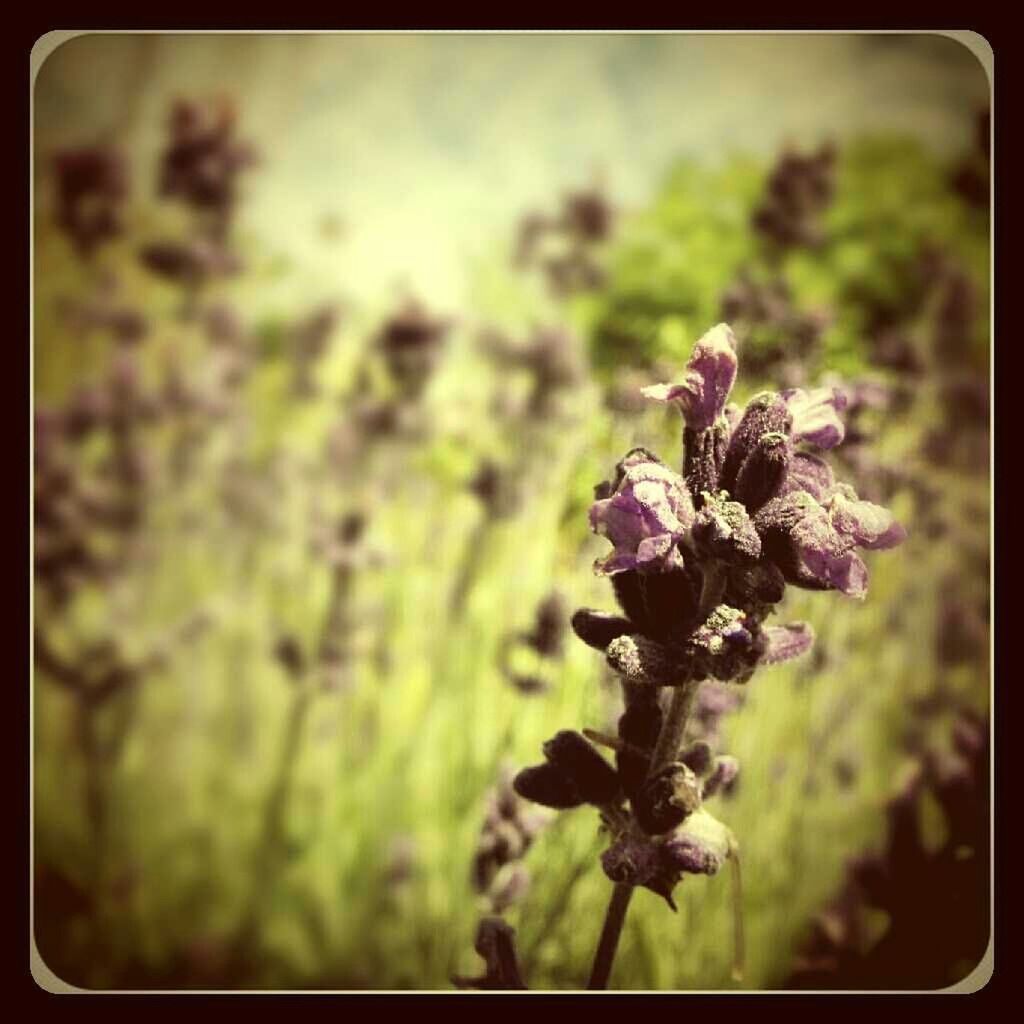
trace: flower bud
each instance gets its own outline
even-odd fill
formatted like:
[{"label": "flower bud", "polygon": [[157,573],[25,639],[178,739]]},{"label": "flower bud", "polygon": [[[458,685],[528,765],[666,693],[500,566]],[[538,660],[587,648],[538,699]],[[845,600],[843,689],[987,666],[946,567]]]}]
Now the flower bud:
[{"label": "flower bud", "polygon": [[739,762],[735,757],[724,755],[715,759],[713,771],[704,782],[701,797],[705,800],[713,796],[720,791],[728,793],[734,784],[739,772]]},{"label": "flower bud", "polygon": [[732,853],[735,842],[731,832],[725,825],[708,813],[704,807],[700,807],[668,837],[661,847],[661,856],[665,865],[684,873],[704,874],[715,875]]},{"label": "flower bud", "polygon": [[[632,632],[635,628],[628,618],[585,608],[577,611],[572,617],[571,624],[575,633],[584,643],[597,650],[604,651],[612,641],[621,636]],[[616,580],[627,574],[620,574]]]},{"label": "flower bud", "polygon": [[723,604],[717,607],[702,626],[694,632],[688,647],[692,654],[695,678],[703,679],[710,675],[721,681],[747,682],[764,651],[764,638],[757,619],[748,617],[743,611]]},{"label": "flower bud", "polygon": [[704,774],[710,766],[712,758],[711,747],[707,742],[701,740],[693,743],[681,754],[680,761],[691,769],[695,774],[700,775]]},{"label": "flower bud", "polygon": [[695,509],[701,509],[704,499],[704,493],[716,493],[719,488],[719,479],[727,450],[729,437],[729,426],[724,415],[711,427],[699,433],[686,427],[683,434],[683,475],[694,501]]},{"label": "flower bud", "polygon": [[[643,690],[652,696],[647,700],[636,700],[628,706],[618,722],[618,736],[633,749],[619,750],[616,755],[617,770],[622,789],[630,797],[641,786],[649,771],[651,754],[656,744],[663,723],[663,712],[656,698],[657,690]],[[647,751],[646,757],[637,754],[635,750]]]},{"label": "flower bud", "polygon": [[668,864],[683,873],[714,875],[722,866],[714,852],[698,838],[683,834],[669,839],[664,846],[664,855]]},{"label": "flower bud", "polygon": [[655,687],[670,685],[683,679],[688,674],[688,663],[685,659],[685,652],[680,648],[666,646],[638,634],[618,637],[607,647],[606,656],[609,666],[631,683]]},{"label": "flower bud", "polygon": [[733,494],[740,469],[762,436],[767,433],[780,433],[788,436],[792,421],[792,416],[783,397],[775,392],[766,391],[754,396],[747,404],[742,417],[732,433],[720,476],[719,487]]},{"label": "flower bud", "polygon": [[634,885],[645,885],[659,870],[659,856],[657,848],[651,843],[630,835],[624,835],[603,852],[601,859],[603,868],[607,877],[613,882]]},{"label": "flower bud", "polygon": [[599,805],[613,802],[619,795],[619,786],[617,774],[591,744],[578,732],[563,729],[543,745],[544,756],[568,779],[584,801]]},{"label": "flower bud", "polygon": [[586,802],[562,771],[550,763],[523,769],[514,777],[513,784],[514,791],[523,798],[554,809],[568,809],[577,807]]},{"label": "flower bud", "polygon": [[668,640],[673,637],[687,637],[693,628],[699,604],[700,582],[699,575],[686,569],[646,575],[635,572],[619,573],[611,577],[616,597],[622,610],[635,627],[632,631],[657,640]]},{"label": "flower bud", "polygon": [[752,514],[780,491],[787,474],[792,454],[792,445],[785,435],[777,432],[769,432],[761,436],[739,470],[735,485],[735,497]]},{"label": "flower bud", "polygon": [[783,599],[785,591],[785,580],[780,570],[772,562],[762,561],[751,567],[734,567],[728,575],[724,598],[725,603],[743,610],[749,616],[762,617]]},{"label": "flower bud", "polygon": [[723,491],[716,495],[705,492],[702,510],[697,514],[692,530],[692,539],[699,552],[730,565],[751,565],[757,561],[761,553],[761,541],[744,506],[738,502],[727,500]]},{"label": "flower bud", "polygon": [[668,766],[644,783],[631,803],[637,822],[649,835],[660,835],[680,825],[700,804],[700,786],[694,772],[683,763],[675,763]]}]

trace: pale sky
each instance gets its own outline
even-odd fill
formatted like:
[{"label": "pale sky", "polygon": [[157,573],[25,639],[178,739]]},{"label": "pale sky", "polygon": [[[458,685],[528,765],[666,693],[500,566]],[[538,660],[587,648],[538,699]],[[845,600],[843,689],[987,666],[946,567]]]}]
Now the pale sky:
[{"label": "pale sky", "polygon": [[[506,237],[524,209],[553,204],[563,189],[584,184],[600,169],[616,200],[641,204],[673,158],[685,154],[714,162],[733,152],[773,153],[785,140],[804,145],[869,131],[911,134],[941,153],[970,145],[975,110],[987,103],[988,82],[977,60],[962,44],[939,36],[747,35],[350,35],[83,36],[62,45],[44,64],[34,92],[37,153],[108,132],[129,146],[141,189],[150,188],[170,98],[226,90],[240,101],[243,133],[264,149],[265,164],[248,178],[243,223],[302,268],[311,290],[343,278],[347,292],[372,302],[403,277],[447,306],[464,300],[466,257]],[[328,211],[341,217],[350,229],[343,242],[327,250],[315,228]]]}]

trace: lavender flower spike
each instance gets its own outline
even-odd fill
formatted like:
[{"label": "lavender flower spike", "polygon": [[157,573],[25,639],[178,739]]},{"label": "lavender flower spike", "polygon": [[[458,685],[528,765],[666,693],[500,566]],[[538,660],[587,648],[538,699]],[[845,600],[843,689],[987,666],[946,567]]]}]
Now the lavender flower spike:
[{"label": "lavender flower spike", "polygon": [[615,549],[606,560],[595,563],[595,572],[609,575],[630,570],[646,572],[662,572],[683,568],[683,560],[677,544],[690,527],[695,516],[692,499],[682,477],[660,463],[649,461],[640,453],[622,463],[623,476],[615,493],[609,498],[595,502],[590,509],[590,528],[611,540]]},{"label": "lavender flower spike", "polygon": [[736,339],[728,324],[721,323],[706,333],[696,344],[687,366],[685,380],[677,385],[663,384],[650,386],[642,389],[644,396],[660,402],[678,402],[688,428],[698,433],[711,428],[723,413],[734,383],[737,371]]},{"label": "lavender flower spike", "polygon": [[838,414],[848,405],[846,395],[837,387],[823,387],[808,391],[798,388],[788,389],[781,393],[793,418],[790,436],[793,442],[805,441],[822,449],[832,448],[841,443],[845,436],[845,427]]}]

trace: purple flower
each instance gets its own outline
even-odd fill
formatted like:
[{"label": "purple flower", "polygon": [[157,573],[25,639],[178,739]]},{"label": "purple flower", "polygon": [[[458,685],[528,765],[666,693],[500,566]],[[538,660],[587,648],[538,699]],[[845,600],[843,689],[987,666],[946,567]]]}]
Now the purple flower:
[{"label": "purple flower", "polygon": [[846,407],[847,399],[844,393],[837,387],[821,387],[807,392],[800,388],[787,389],[781,393],[793,418],[790,435],[792,442],[804,441],[823,449],[831,448],[841,443],[845,435],[845,427],[838,414]]},{"label": "purple flower", "polygon": [[851,539],[857,546],[870,550],[881,550],[894,547],[906,540],[906,531],[894,518],[891,512],[883,507],[868,501],[860,500],[851,485],[839,483],[835,485],[823,504],[828,511],[831,523],[839,533]]},{"label": "purple flower", "polygon": [[770,665],[790,660],[807,652],[813,644],[814,632],[809,624],[802,622],[795,622],[779,626],[772,626],[765,629],[766,649],[761,659],[761,664]]},{"label": "purple flower", "polygon": [[709,330],[696,344],[688,364],[684,382],[675,385],[663,384],[643,388],[642,393],[653,400],[665,402],[679,402],[687,427],[697,432],[710,429],[723,413],[737,374],[736,339],[730,327],[723,323]]},{"label": "purple flower", "polygon": [[826,494],[832,490],[835,485],[835,480],[830,466],[818,456],[805,452],[796,452],[790,461],[788,473],[781,489],[782,494],[803,490],[819,501],[823,500]]},{"label": "purple flower", "polygon": [[836,484],[819,502],[807,491],[794,491],[775,499],[758,512],[754,520],[769,558],[776,562],[790,583],[814,589],[836,589],[848,596],[861,599],[867,594],[867,567],[853,549],[857,547],[873,550],[892,547],[902,542],[906,535],[903,528],[885,508],[859,499],[850,485]]},{"label": "purple flower", "polygon": [[673,868],[684,873],[714,875],[720,868],[722,862],[716,851],[698,837],[682,833],[672,837],[665,843],[663,856]]},{"label": "purple flower", "polygon": [[702,801],[712,797],[720,791],[727,793],[734,785],[738,776],[740,767],[737,758],[728,755],[724,755],[716,758],[711,772],[704,781],[701,795]]},{"label": "purple flower", "polygon": [[677,545],[691,525],[694,517],[693,502],[683,478],[660,463],[652,461],[646,453],[636,452],[620,463],[622,475],[613,496],[595,502],[590,509],[590,524],[593,531],[607,537],[615,547],[606,560],[595,562],[595,571],[608,575],[631,570],[657,573],[683,568],[683,559]]}]

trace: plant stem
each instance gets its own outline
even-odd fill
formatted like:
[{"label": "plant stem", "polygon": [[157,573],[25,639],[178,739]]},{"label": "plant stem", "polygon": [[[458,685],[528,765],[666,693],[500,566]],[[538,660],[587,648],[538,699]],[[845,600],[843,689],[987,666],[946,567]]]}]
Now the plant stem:
[{"label": "plant stem", "polygon": [[456,582],[451,592],[449,608],[453,618],[458,621],[462,616],[469,593],[475,582],[481,563],[480,552],[484,547],[488,533],[493,521],[484,515],[474,526],[463,555],[463,559]]},{"label": "plant stem", "polygon": [[732,862],[734,933],[734,960],[732,970],[732,980],[739,982],[743,980],[745,960],[745,944],[742,895],[742,880],[739,853],[738,849],[733,849],[730,858]]},{"label": "plant stem", "polygon": [[[676,759],[681,745],[696,693],[700,686],[700,681],[689,678],[672,687],[672,699],[651,758],[649,777]],[[616,883],[607,910],[588,989],[605,989],[609,977],[631,897],[633,887],[625,883]],[[702,624],[721,600],[725,585],[724,567],[720,563],[711,562],[705,571],[697,620]],[[742,931],[738,935],[738,961],[742,956]]]},{"label": "plant stem", "polygon": [[606,914],[588,985],[588,990],[602,990],[606,988],[634,887],[625,883],[616,883]]},{"label": "plant stem", "polygon": [[691,679],[673,688],[671,702],[652,756],[650,774],[654,774],[676,760],[693,704],[695,694],[700,685],[699,681]]}]

